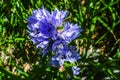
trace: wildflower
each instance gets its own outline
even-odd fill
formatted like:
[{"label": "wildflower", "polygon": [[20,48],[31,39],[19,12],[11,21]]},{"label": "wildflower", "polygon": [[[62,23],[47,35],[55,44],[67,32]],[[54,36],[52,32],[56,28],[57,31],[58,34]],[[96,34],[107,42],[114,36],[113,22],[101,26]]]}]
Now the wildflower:
[{"label": "wildflower", "polygon": [[31,24],[28,25],[29,31],[28,31],[30,34],[31,41],[34,41],[32,42],[38,46],[35,47],[39,48],[44,49],[44,48],[49,46],[49,41],[50,43],[51,39],[54,39],[56,34],[57,34],[57,32],[54,26],[50,25],[48,22],[44,21],[45,22],[39,21],[38,24],[37,28],[33,25],[32,24],[30,25]]},{"label": "wildflower", "polygon": [[75,46],[71,46],[70,45],[69,50],[66,55],[66,60],[73,63],[77,61],[77,60],[81,58],[79,53],[75,50]]},{"label": "wildflower", "polygon": [[59,62],[59,61],[52,58],[50,61],[50,65],[54,67],[60,67]]},{"label": "wildflower", "polygon": [[69,43],[80,35],[81,30],[82,31],[80,27],[76,24],[74,25],[67,22],[64,24],[64,29],[63,30],[60,34],[61,37],[68,43]]},{"label": "wildflower", "polygon": [[57,40],[53,43],[52,48],[53,53],[54,51],[54,56],[52,57],[53,59],[58,61],[60,66],[61,66],[65,63],[63,62],[67,60],[65,60],[65,55],[68,51],[68,46],[67,46],[65,41],[63,39],[60,38],[56,39]]},{"label": "wildflower", "polygon": [[65,44],[64,40],[60,41],[62,40],[58,41],[60,40],[57,41],[56,39],[56,42],[53,43],[52,51],[53,49],[54,53],[53,59],[58,61],[60,66],[61,66],[65,63],[63,62],[73,62],[71,63],[78,61],[76,60],[80,59],[80,56],[78,52],[76,51],[74,46],[69,46]]},{"label": "wildflower", "polygon": [[62,26],[64,18],[68,15],[68,11],[60,11],[57,9],[53,11],[52,12],[51,16],[52,14],[52,19],[54,20],[51,20],[54,25],[54,26],[58,27],[56,26]]},{"label": "wildflower", "polygon": [[73,66],[72,68],[73,74],[74,76],[79,75],[80,71],[80,68],[76,66]]},{"label": "wildflower", "polygon": [[[71,62],[73,63],[77,61],[80,57],[79,53],[76,51],[74,46],[70,46],[68,45],[70,42],[78,37],[79,37],[81,31],[82,31],[80,27],[76,24],[75,25],[68,22],[64,22],[65,17],[67,17],[68,13],[68,11],[60,11],[57,9],[51,12],[50,12],[43,7],[42,8],[42,9],[35,10],[32,12],[32,16],[28,17],[28,23],[27,28],[28,26],[28,32],[30,36],[31,41],[36,45],[36,48],[39,48],[42,54],[42,56],[46,55],[48,52],[52,52],[50,53],[54,56],[50,56],[51,59],[50,64],[55,67],[59,67],[60,71],[64,71],[64,67],[63,66],[64,62]],[[78,75],[79,73],[80,68],[76,67],[78,66],[73,66],[75,67],[72,67],[73,73],[74,75]],[[59,27],[63,28],[61,32],[57,31],[58,27]]]},{"label": "wildflower", "polygon": [[28,19],[28,22],[32,23],[36,23],[38,21],[43,21],[41,20],[49,21],[51,18],[50,12],[43,7],[41,8],[43,9],[34,10],[32,13],[32,17],[31,15]]},{"label": "wildflower", "polygon": [[[28,20],[28,27],[27,25],[28,29],[28,33],[30,34],[30,38],[34,45],[35,43],[36,47],[41,49],[44,56],[48,51],[48,46],[49,47],[50,47],[50,43],[53,38],[54,41],[56,34],[57,36],[57,31],[55,27],[56,26],[54,26],[51,24],[49,19],[51,15],[50,15],[49,11],[48,11],[43,7],[42,9],[34,10],[32,14],[33,15],[29,17]],[[46,49],[47,51],[45,51]]]},{"label": "wildflower", "polygon": [[54,42],[52,46],[52,48],[53,52],[62,53],[63,53],[68,50],[68,46],[67,46],[65,41],[61,38],[57,38]]}]

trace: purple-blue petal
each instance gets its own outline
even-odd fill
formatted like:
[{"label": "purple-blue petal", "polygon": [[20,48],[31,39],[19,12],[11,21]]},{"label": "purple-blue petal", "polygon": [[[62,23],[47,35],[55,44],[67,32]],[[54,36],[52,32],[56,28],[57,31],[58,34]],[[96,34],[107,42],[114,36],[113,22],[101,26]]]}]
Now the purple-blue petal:
[{"label": "purple-blue petal", "polygon": [[77,66],[73,66],[72,68],[73,74],[74,76],[79,75],[80,71],[80,68]]},{"label": "purple-blue petal", "polygon": [[68,23],[65,23],[63,31],[60,33],[60,35],[67,43],[71,43],[70,42],[78,37],[79,37],[81,31],[82,31],[80,27],[76,24],[74,25],[67,22]]}]

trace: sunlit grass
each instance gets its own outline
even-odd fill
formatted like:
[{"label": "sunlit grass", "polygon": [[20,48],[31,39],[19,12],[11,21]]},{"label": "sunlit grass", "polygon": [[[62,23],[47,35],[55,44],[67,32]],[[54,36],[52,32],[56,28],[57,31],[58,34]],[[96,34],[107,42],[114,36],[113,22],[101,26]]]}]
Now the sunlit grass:
[{"label": "sunlit grass", "polygon": [[[81,26],[83,30],[80,37],[71,43],[72,44],[76,45],[78,49],[77,49],[80,53],[82,58],[78,61],[78,65],[81,67],[80,74],[77,76],[73,78],[77,79],[81,79],[85,78],[85,80],[119,80],[120,78],[119,73],[120,75],[120,20],[120,1],[118,0],[108,0],[110,1],[101,0],[97,1],[97,0],[58,0],[60,1],[52,0],[1,0],[0,3],[0,79],[3,80],[7,80],[11,79],[16,80],[20,79],[30,80],[35,79],[33,80],[47,79],[45,80],[54,79],[58,79],[56,80],[63,79],[67,79],[68,75],[67,76],[67,72],[71,72],[71,70],[65,70],[65,72],[59,72],[58,68],[55,68],[47,65],[48,59],[46,55],[44,59],[43,59],[39,53],[39,50],[37,50],[30,40],[27,31],[27,20],[28,16],[30,16],[33,10],[36,9],[41,8],[43,4],[44,5],[46,9],[50,11],[55,9],[56,7],[60,10],[67,10],[69,11],[69,15],[66,19],[70,21],[70,22],[77,23]],[[68,63],[66,65],[69,67]]]}]

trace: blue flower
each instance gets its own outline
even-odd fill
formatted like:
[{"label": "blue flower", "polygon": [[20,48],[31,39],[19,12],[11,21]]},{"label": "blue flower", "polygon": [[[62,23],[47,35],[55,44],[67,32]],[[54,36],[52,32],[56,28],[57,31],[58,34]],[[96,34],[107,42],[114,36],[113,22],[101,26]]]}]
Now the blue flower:
[{"label": "blue flower", "polygon": [[[75,49],[75,47],[67,45],[70,43],[70,42],[78,37],[79,37],[81,31],[82,31],[80,27],[76,24],[75,25],[68,22],[64,22],[65,17],[67,17],[68,13],[68,11],[60,11],[57,9],[51,12],[50,12],[43,7],[42,8],[42,9],[35,10],[32,12],[32,16],[28,17],[28,24],[27,26],[31,41],[35,44],[37,48],[41,50],[42,56],[43,56],[49,52],[52,52],[50,53],[54,56],[50,56],[51,60],[50,63],[52,66],[59,67],[63,66],[64,62],[76,62],[79,58],[80,60],[80,55]],[[72,66],[73,73],[74,75],[78,75],[79,73],[80,68],[79,68],[75,66],[73,68]],[[59,27],[63,28],[61,32],[59,32],[58,27]]]},{"label": "blue flower", "polygon": [[34,10],[32,13],[32,17],[31,15],[28,19],[28,22],[32,23],[36,23],[38,21],[47,20],[45,21],[50,21],[51,17],[51,16],[50,12],[43,7],[41,8],[43,9]]},{"label": "blue flower", "polygon": [[55,65],[57,67],[63,66],[63,65],[66,60],[63,58],[58,58],[54,56],[52,58],[51,65]]},{"label": "blue flower", "polygon": [[51,61],[50,59],[50,65],[54,67],[60,67],[59,61],[53,58],[52,59]]},{"label": "blue flower", "polygon": [[59,34],[67,43],[69,43],[80,35],[81,30],[82,31],[80,27],[76,24],[74,25],[67,22],[66,22],[64,26],[64,27],[63,31]]},{"label": "blue flower", "polygon": [[80,71],[80,68],[76,66],[74,66],[72,67],[73,75],[74,76],[79,75]]},{"label": "blue flower", "polygon": [[79,60],[81,58],[79,53],[73,49],[74,50],[66,49],[65,51],[61,50],[63,51],[57,51],[55,52],[54,50],[54,54],[55,54],[52,58],[54,62],[54,60],[58,61],[59,65],[62,66],[63,66],[64,62],[72,62],[73,63],[78,61],[76,60]]},{"label": "blue flower", "polygon": [[51,13],[47,10],[46,10],[43,5],[42,9],[34,10],[32,13],[32,17],[31,15],[28,19],[28,22],[33,23],[35,23],[39,21],[45,20],[49,22],[51,24],[56,27],[58,26],[62,26],[64,18],[68,15],[68,11],[62,11],[64,10],[60,11],[57,9],[51,12]]},{"label": "blue flower", "polygon": [[48,45],[51,40],[55,40],[57,36],[57,32],[58,32],[56,29],[57,26],[61,26],[63,22],[63,19],[67,16],[68,12],[66,11],[60,11],[57,9],[55,10],[51,13],[43,7],[41,8],[43,9],[34,10],[32,14],[32,16],[28,17],[28,27],[27,25],[28,29],[28,33],[30,34],[31,42],[32,40],[34,44],[38,46],[35,47],[39,48],[43,48],[42,49],[46,47],[47,45],[48,47]]},{"label": "blue flower", "polygon": [[68,50],[68,46],[67,46],[65,41],[61,38],[57,38],[59,39],[56,39],[52,46],[52,50],[54,53],[53,59],[59,61],[60,66],[62,66],[64,63],[65,60],[66,62],[65,58],[65,54],[66,54]]},{"label": "blue flower", "polygon": [[73,63],[76,62],[78,61],[76,60],[79,60],[81,58],[79,53],[75,50],[75,46],[69,46],[69,50],[66,54],[66,60]]},{"label": "blue flower", "polygon": [[30,26],[30,24],[28,25],[29,31],[28,32],[30,33],[31,41],[33,41],[33,43],[37,45],[37,48],[42,48],[46,47],[47,44],[49,44],[50,39],[54,39],[57,33],[57,32],[54,26],[53,26],[47,22],[45,20],[44,22],[40,21],[39,22],[37,26],[37,27],[31,24]]},{"label": "blue flower", "polygon": [[46,38],[52,38],[55,34],[56,36],[57,32],[55,28],[56,27],[50,24],[46,21],[40,21],[34,24],[30,24],[29,22],[28,27],[29,31],[28,31],[30,34],[30,36],[34,36]]},{"label": "blue flower", "polygon": [[36,47],[42,50],[43,56],[48,52],[51,51],[49,47],[50,47],[50,43],[53,42],[51,41],[56,39],[57,31],[55,26],[50,23],[51,16],[49,12],[50,11],[48,11],[43,7],[42,9],[34,10],[32,14],[33,15],[28,18],[28,23],[27,28],[28,26],[28,32],[30,36],[30,38],[34,45],[35,43]]},{"label": "blue flower", "polygon": [[53,59],[58,61],[61,67],[64,63],[65,62],[73,62],[71,63],[78,61],[76,60],[80,59],[80,54],[76,51],[74,46],[68,46],[64,40],[62,39],[57,39],[53,44],[52,46],[52,50],[54,53]]},{"label": "blue flower", "polygon": [[57,38],[54,42],[52,46],[53,53],[54,51],[57,52],[63,53],[61,52],[66,51],[68,50],[68,46],[67,46],[65,41],[60,37],[57,37]]},{"label": "blue flower", "polygon": [[52,18],[51,22],[55,25],[53,26],[57,26],[55,27],[59,26],[59,27],[62,26],[64,18],[68,15],[68,11],[60,11],[57,9],[51,12],[53,13],[51,14],[52,16],[51,20]]}]

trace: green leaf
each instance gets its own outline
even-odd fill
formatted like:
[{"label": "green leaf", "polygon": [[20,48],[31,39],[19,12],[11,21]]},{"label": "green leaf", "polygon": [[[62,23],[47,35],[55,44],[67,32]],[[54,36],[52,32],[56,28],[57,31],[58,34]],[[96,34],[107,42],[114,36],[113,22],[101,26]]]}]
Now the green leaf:
[{"label": "green leaf", "polygon": [[106,33],[100,37],[95,43],[96,44],[97,44],[109,33]]},{"label": "green leaf", "polygon": [[108,26],[99,16],[98,20],[107,30],[111,32],[111,30],[110,26]]},{"label": "green leaf", "polygon": [[97,22],[98,17],[97,16],[92,19],[92,23],[90,29],[91,32],[93,32],[95,28],[96,20]]},{"label": "green leaf", "polygon": [[14,39],[15,43],[17,41],[24,41],[26,39],[24,38],[16,38]]},{"label": "green leaf", "polygon": [[17,73],[19,73],[27,77],[29,76],[27,73],[18,68],[15,69],[19,72]]}]

